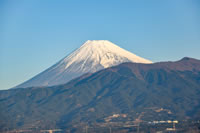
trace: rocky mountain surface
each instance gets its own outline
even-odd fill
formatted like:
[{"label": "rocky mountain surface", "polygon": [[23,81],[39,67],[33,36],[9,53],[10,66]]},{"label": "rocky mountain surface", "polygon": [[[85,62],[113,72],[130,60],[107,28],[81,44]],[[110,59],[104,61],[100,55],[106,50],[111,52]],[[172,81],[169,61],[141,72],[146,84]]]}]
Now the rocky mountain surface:
[{"label": "rocky mountain surface", "polygon": [[15,128],[25,129],[30,128],[41,128],[41,129],[54,127],[61,128],[67,128],[86,123],[89,125],[95,123],[105,123],[111,121],[127,121],[132,120],[134,121],[139,119],[142,121],[165,120],[185,120],[189,119],[196,120],[200,119],[200,61],[196,59],[186,57],[181,60],[174,62],[163,62],[150,64],[132,63],[124,63],[116,66],[101,70],[92,74],[86,74],[71,81],[66,84],[50,87],[35,87],[4,90],[0,91],[0,129],[7,127],[12,129]]}]

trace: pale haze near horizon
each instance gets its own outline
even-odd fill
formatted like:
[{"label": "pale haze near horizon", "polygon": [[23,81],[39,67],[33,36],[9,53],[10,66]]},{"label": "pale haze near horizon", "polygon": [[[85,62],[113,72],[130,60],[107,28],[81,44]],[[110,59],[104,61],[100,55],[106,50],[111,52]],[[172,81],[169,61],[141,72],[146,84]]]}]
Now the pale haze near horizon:
[{"label": "pale haze near horizon", "polygon": [[125,49],[137,55],[150,60],[154,62],[171,60],[172,61],[178,60],[186,56],[200,59],[200,2],[197,0],[177,0],[161,1],[157,0],[147,1],[148,0],[136,1],[129,0],[125,1],[116,1],[112,0],[108,1],[104,0],[100,1],[63,1],[56,1],[46,0],[42,1],[36,0],[20,0],[16,1],[12,0],[2,0],[0,3],[0,58],[0,89],[8,89],[17,85],[31,78],[54,64],[83,44],[86,40],[108,40]]}]

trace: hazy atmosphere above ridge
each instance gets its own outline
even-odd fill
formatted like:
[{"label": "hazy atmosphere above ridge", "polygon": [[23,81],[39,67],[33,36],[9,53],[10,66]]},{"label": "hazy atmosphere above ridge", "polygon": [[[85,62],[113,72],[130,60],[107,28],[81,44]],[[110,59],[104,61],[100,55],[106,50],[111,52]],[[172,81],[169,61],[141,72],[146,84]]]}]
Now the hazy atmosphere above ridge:
[{"label": "hazy atmosphere above ridge", "polygon": [[[106,0],[96,1],[87,0],[83,1],[63,1],[35,0],[23,1],[25,0],[12,1],[2,0],[0,3],[0,26],[1,30],[0,37],[0,89],[7,89],[17,85],[31,78],[45,70],[73,51],[78,48],[87,40],[108,40],[122,48],[127,50],[139,56],[154,62],[165,61],[175,61],[187,56],[200,59],[199,49],[200,49],[200,2],[196,0],[157,1],[131,1],[133,0],[123,1]],[[104,62],[106,66],[109,63]]]}]

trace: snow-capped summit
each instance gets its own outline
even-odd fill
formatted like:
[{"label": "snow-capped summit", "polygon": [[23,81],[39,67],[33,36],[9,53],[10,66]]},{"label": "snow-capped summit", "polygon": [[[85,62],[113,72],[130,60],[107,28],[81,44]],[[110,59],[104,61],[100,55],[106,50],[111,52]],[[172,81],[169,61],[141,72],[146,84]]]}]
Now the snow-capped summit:
[{"label": "snow-capped summit", "polygon": [[29,80],[25,82],[18,86],[17,87],[17,88],[22,87],[45,86],[49,86],[62,84],[66,83],[71,80],[86,73],[92,73],[100,70],[106,68],[114,66],[125,62],[146,63],[152,63],[151,61],[147,60],[136,55],[130,52],[123,49],[109,41],[105,40],[87,40],[83,45],[68,56],[63,59],[48,69]]}]

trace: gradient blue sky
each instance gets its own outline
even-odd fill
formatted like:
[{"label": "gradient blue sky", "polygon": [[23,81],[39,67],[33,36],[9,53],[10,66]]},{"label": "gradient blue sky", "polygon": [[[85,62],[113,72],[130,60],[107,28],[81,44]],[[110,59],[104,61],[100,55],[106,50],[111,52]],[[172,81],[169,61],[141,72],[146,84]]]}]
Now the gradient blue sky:
[{"label": "gradient blue sky", "polygon": [[112,0],[0,0],[0,89],[7,89],[19,84],[41,72],[61,59],[77,48],[87,40],[108,40],[142,57],[146,58],[155,62],[159,61],[178,60],[183,57],[187,56],[200,59],[200,0]]}]

